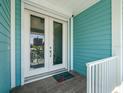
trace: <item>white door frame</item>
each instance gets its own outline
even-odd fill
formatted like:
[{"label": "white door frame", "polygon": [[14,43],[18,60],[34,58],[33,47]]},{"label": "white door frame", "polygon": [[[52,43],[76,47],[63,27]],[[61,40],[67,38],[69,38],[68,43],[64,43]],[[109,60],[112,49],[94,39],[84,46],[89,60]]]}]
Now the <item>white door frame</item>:
[{"label": "white door frame", "polygon": [[[69,25],[69,17],[65,15],[63,17],[63,13],[62,16],[60,16],[61,14],[58,12],[57,12],[53,10],[47,9],[46,7],[46,9],[50,11],[46,11],[45,12],[43,8],[45,7],[40,6],[42,7],[38,6],[38,8],[36,4],[35,6],[35,4],[30,2],[31,3],[26,2],[25,4],[25,0],[20,0],[22,1],[21,4],[21,25],[22,23],[21,28],[21,85],[24,85],[24,46],[23,48],[24,41],[23,43],[24,39],[23,37],[24,33],[24,10],[27,9],[38,12],[39,13],[50,16],[50,17],[54,17],[56,19],[62,20],[68,23]],[[67,30],[67,36],[69,34],[69,30]],[[68,71],[70,66],[67,66],[68,68],[67,67]],[[68,45],[67,47],[67,51],[69,49]],[[67,64],[68,65],[70,65],[69,61]],[[53,14],[53,11],[55,12]],[[69,56],[69,52],[68,55],[67,56]],[[51,11],[52,11],[51,13],[50,10]],[[68,39],[70,38],[66,38]],[[66,40],[68,41],[70,40]],[[66,42],[68,43],[70,42]],[[68,57],[67,58],[68,61]],[[59,13],[59,15],[58,14]]]},{"label": "white door frame", "polygon": [[24,23],[23,25],[24,21],[24,0],[21,0],[21,85],[24,85],[24,55],[23,50],[24,50],[23,48],[24,42],[23,43],[24,38],[23,40],[24,28]]},{"label": "white door frame", "polygon": [[[25,56],[24,57],[25,61],[24,59],[25,66],[24,77],[28,77],[40,74],[47,72],[53,71],[59,69],[66,68],[67,70],[67,44],[68,46],[67,41],[67,22],[59,20],[59,19],[52,18],[41,14],[36,12],[35,12],[25,9],[24,12],[25,10],[24,14],[25,12],[24,16],[25,14],[24,18],[25,16],[24,21],[25,19],[24,25],[25,23],[24,27],[24,31],[25,31],[23,35],[24,40],[24,44],[23,46],[25,50],[24,51]],[[30,23],[31,25],[30,21],[30,17],[31,15],[38,16],[36,17],[44,18],[45,22],[45,63],[44,61],[45,65],[46,66],[32,70],[30,68]],[[62,43],[63,47],[62,51],[63,49],[62,54],[63,54],[62,56],[63,60],[62,64],[53,65],[53,44],[54,46],[53,41],[53,22],[55,21],[61,23],[63,25],[63,29],[62,34],[63,38]],[[49,49],[50,45],[51,47],[51,57],[48,56],[50,56]]]}]

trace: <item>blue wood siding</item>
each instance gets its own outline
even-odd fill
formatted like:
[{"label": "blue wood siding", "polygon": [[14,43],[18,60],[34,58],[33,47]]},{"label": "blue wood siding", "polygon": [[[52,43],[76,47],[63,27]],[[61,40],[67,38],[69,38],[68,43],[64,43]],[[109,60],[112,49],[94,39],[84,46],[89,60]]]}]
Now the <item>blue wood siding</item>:
[{"label": "blue wood siding", "polygon": [[74,17],[74,52],[74,70],[78,72],[83,75],[86,75],[86,63],[89,62],[104,58],[111,56],[112,52],[112,35],[111,24],[112,26],[111,19],[111,0],[101,0],[101,1],[94,5],[78,15]]},{"label": "blue wood siding", "polygon": [[10,0],[0,0],[0,93],[9,93],[11,83],[10,85],[10,38],[11,40],[10,35],[10,17],[11,19],[10,14]]},{"label": "blue wood siding", "polygon": [[15,24],[16,22],[16,29],[15,27],[16,33],[16,39],[15,43],[16,41],[15,47],[16,45],[16,86],[20,86],[21,82],[21,0],[15,0],[15,11],[16,19],[15,17],[16,21]]}]

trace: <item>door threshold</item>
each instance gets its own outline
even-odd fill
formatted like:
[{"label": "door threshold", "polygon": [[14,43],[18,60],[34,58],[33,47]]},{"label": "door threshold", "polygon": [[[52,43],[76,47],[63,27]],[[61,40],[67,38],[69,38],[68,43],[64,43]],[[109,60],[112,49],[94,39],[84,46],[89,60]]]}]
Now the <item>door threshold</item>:
[{"label": "door threshold", "polygon": [[40,80],[46,78],[47,78],[56,74],[62,73],[68,71],[67,69],[63,68],[61,69],[60,69],[48,72],[36,75],[28,77],[25,77],[24,80],[24,84],[30,83],[35,81]]}]

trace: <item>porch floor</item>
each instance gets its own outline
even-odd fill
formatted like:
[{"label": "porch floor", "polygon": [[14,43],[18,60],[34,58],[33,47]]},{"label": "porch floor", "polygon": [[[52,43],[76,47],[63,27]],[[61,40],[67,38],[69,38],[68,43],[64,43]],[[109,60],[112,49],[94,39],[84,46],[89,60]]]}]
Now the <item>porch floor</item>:
[{"label": "porch floor", "polygon": [[24,85],[24,86],[17,88],[12,91],[12,93],[86,93],[86,77],[82,76],[77,73],[73,72],[69,72],[71,73],[75,76],[74,77],[65,81],[64,81],[60,83],[59,83],[52,77],[47,78],[34,82],[27,84]]}]

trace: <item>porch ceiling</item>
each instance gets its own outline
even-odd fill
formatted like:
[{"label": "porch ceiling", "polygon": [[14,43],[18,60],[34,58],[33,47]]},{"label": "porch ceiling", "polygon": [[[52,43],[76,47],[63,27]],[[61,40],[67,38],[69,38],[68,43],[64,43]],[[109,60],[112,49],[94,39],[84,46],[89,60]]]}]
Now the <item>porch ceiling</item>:
[{"label": "porch ceiling", "polygon": [[74,9],[76,9],[84,3],[86,3],[84,2],[88,0],[45,0],[52,4],[62,8],[67,11],[71,12],[71,13],[77,10]]},{"label": "porch ceiling", "polygon": [[78,14],[87,8],[91,6],[97,2],[101,0],[28,0],[39,4],[41,4],[43,6],[47,7],[54,10],[58,11],[64,14],[69,16],[73,15],[77,15]]}]

